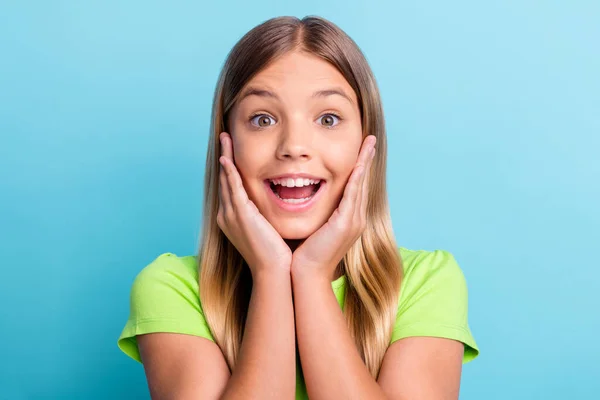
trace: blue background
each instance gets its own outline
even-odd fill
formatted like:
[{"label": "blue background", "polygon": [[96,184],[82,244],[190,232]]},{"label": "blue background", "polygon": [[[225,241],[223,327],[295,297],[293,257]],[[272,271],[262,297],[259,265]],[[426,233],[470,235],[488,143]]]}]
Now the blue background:
[{"label": "blue background", "polygon": [[593,1],[436,1],[402,2],[304,0],[295,5],[258,0],[221,2],[173,1],[3,2],[0,11],[0,175],[1,327],[0,399],[76,398],[81,399],[143,399],[149,395],[142,366],[120,353],[115,343],[127,318],[130,285],[138,271],[163,251],[184,255],[196,252],[201,219],[202,186],[211,101],[216,79],[227,52],[248,29],[273,16],[318,14],[334,21],[361,45],[376,75],[383,98],[389,137],[389,193],[395,232],[400,245],[414,249],[447,249],[454,254],[468,279],[471,329],[483,353],[464,368],[460,399],[597,399],[599,395],[600,260],[600,3]]}]

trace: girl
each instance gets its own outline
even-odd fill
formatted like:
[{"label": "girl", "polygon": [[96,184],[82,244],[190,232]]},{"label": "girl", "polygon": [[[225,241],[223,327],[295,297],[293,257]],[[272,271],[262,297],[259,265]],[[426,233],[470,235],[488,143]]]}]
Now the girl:
[{"label": "girl", "polygon": [[215,91],[206,168],[202,240],[198,256],[161,255],[139,273],[132,286],[130,317],[118,341],[119,348],[144,366],[152,399],[167,399],[457,399],[462,363],[472,360],[479,352],[467,322],[467,290],[464,277],[453,256],[445,251],[408,250],[395,244],[386,192],[386,140],[381,102],[374,76],[358,46],[334,24],[318,17],[303,18],[279,17],[267,21],[251,30],[235,45],[226,60]]}]

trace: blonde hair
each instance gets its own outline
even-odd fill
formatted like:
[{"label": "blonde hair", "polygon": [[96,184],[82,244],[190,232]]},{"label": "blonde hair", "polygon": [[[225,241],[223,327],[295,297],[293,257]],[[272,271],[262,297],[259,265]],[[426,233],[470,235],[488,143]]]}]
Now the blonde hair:
[{"label": "blonde hair", "polygon": [[387,148],[383,113],[379,92],[372,72],[364,56],[353,40],[334,24],[322,18],[310,16],[301,20],[294,17],[277,17],[258,25],[241,38],[229,53],[219,77],[214,96],[206,167],[202,234],[198,256],[200,299],[205,316],[216,342],[222,351],[230,369],[234,369],[241,344],[252,285],[252,278],[248,267],[243,258],[217,225],[220,144],[218,138],[219,133],[228,130],[228,116],[242,89],[251,78],[277,58],[290,51],[304,51],[320,57],[338,69],[356,93],[361,111],[363,139],[370,133],[377,137],[377,153],[371,168],[369,202],[367,209],[367,228],[342,259],[339,266],[347,278],[346,293],[343,311],[349,331],[366,366],[373,377],[377,378],[385,352],[389,344],[397,311],[397,304],[403,269],[392,228],[386,189],[386,156]]}]

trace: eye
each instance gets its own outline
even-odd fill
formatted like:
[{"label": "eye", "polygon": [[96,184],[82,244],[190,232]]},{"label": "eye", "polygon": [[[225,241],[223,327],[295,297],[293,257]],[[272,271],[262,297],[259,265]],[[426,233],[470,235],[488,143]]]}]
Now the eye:
[{"label": "eye", "polygon": [[341,118],[338,116],[334,114],[330,113],[326,114],[325,114],[318,119],[320,120],[322,125],[328,128],[338,125]]},{"label": "eye", "polygon": [[276,122],[273,118],[266,114],[257,114],[259,115],[252,116],[250,122],[254,125],[260,127],[266,127],[274,124]]}]

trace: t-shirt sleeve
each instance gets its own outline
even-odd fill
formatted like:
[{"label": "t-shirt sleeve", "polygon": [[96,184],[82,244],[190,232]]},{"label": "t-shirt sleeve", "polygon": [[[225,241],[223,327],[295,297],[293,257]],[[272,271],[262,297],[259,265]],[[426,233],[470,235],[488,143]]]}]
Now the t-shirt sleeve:
[{"label": "t-shirt sleeve", "polygon": [[471,332],[468,322],[468,295],[466,281],[463,273],[452,254],[444,250],[429,251],[422,256],[410,262],[410,266],[405,268],[405,273],[401,287],[398,311],[390,344],[402,338],[419,336],[440,337],[461,341],[464,345],[463,363],[471,361],[479,354],[479,350]]},{"label": "t-shirt sleeve", "polygon": [[118,340],[118,347],[127,355],[137,361],[141,362],[136,335],[159,332],[179,333],[200,336],[215,342],[201,308],[198,292],[197,272],[173,253],[164,253],[157,258],[144,268],[135,278],[130,291],[130,308],[129,317]]}]

